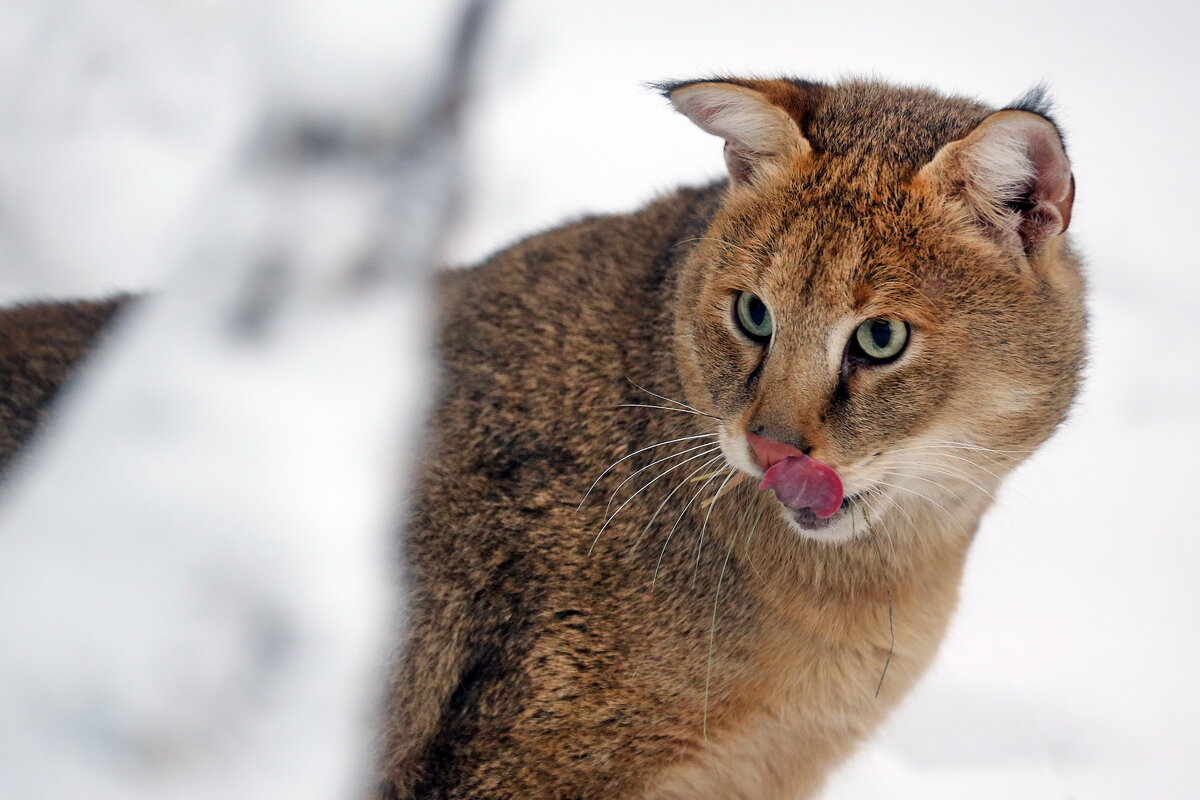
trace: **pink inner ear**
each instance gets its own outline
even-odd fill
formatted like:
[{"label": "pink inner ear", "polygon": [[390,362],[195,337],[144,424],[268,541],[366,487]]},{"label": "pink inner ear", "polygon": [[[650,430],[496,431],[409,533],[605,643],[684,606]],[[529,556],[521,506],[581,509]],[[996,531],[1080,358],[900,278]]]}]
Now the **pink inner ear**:
[{"label": "pink inner ear", "polygon": [[737,181],[745,182],[749,181],[752,173],[751,161],[739,145],[735,132],[719,125],[714,125],[713,120],[720,112],[727,109],[727,103],[716,101],[705,102],[703,98],[693,96],[680,103],[679,110],[704,131],[725,138],[723,153],[727,168],[732,178]]},{"label": "pink inner ear", "polygon": [[1030,198],[1052,218],[1058,233],[1065,232],[1070,222],[1074,193],[1074,180],[1069,163],[1056,136],[1044,134],[1032,137],[1027,154],[1035,173],[1035,186]]},{"label": "pink inner ear", "polygon": [[991,115],[965,139],[943,148],[949,157],[943,160],[940,155],[929,165],[946,186],[959,187],[965,200],[975,209],[980,221],[1003,242],[1020,245],[1028,255],[1045,241],[1065,231],[1071,219],[1074,185],[1070,166],[1056,128],[1042,116],[1027,111],[1005,110]]},{"label": "pink inner ear", "polygon": [[1019,210],[1021,219],[1018,231],[1026,252],[1031,252],[1048,239],[1065,232],[1070,222],[1074,192],[1073,175],[1059,135],[1052,123],[1040,116],[1025,112],[1008,113],[998,124],[1010,126],[1023,145],[1031,174],[1028,195],[1029,207]]},{"label": "pink inner ear", "polygon": [[721,109],[721,105],[716,102],[704,102],[709,99],[697,93],[693,93],[676,102],[677,109],[687,117],[696,125],[707,132],[717,135],[722,135],[713,129],[711,120]]},{"label": "pink inner ear", "polygon": [[728,88],[699,86],[687,86],[675,91],[671,96],[671,101],[679,112],[683,114],[704,131],[727,140],[738,141],[737,133],[729,124],[728,116],[723,121],[722,117],[737,106],[740,100],[742,105],[746,103],[745,98],[732,92]]},{"label": "pink inner ear", "polygon": [[748,182],[752,173],[752,166],[741,146],[737,133],[726,125],[721,124],[720,113],[730,110],[730,99],[719,92],[693,91],[678,93],[671,98],[677,109],[704,131],[725,139],[723,151],[726,165],[731,177],[736,181]]},{"label": "pink inner ear", "polygon": [[781,109],[756,90],[721,82],[712,82],[682,86],[671,93],[670,98],[675,108],[703,130],[725,140],[725,160],[731,176],[735,182],[749,182],[762,163],[799,151],[807,146],[795,122]]}]

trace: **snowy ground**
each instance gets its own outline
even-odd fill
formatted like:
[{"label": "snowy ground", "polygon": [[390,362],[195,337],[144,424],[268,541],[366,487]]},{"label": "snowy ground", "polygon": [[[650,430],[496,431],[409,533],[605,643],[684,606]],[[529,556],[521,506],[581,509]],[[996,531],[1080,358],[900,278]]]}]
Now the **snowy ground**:
[{"label": "snowy ground", "polygon": [[[1193,340],[1200,288],[1200,252],[1193,246],[1200,168],[1192,138],[1200,125],[1194,36],[1200,13],[1182,1],[1144,4],[1012,2],[1002,6],[941,2],[840,4],[764,2],[651,3],[622,0],[591,4],[511,0],[500,15],[488,51],[468,145],[472,189],[451,259],[469,262],[523,234],[580,213],[633,208],[664,189],[720,174],[720,145],[673,112],[641,82],[716,73],[829,77],[855,73],[926,84],[1003,104],[1042,79],[1056,96],[1079,186],[1071,232],[1088,256],[1092,285],[1093,359],[1085,392],[1068,426],[1010,482],[980,534],[966,580],[962,606],[937,666],[883,732],[830,785],[827,798],[1069,798],[1105,800],[1195,797],[1192,763],[1200,742],[1197,633],[1200,629],[1200,526],[1191,507],[1190,452],[1200,444],[1200,382]],[[226,89],[238,80],[219,50],[197,48],[164,58],[175,68],[155,75],[103,71],[113,60],[98,54],[96,76],[54,161],[27,165],[0,158],[0,185],[36,171],[79,208],[69,234],[36,218],[43,197],[3,198],[0,216],[26,213],[20,241],[0,231],[0,258],[17,266],[0,276],[2,297],[91,293],[161,283],[160,258],[243,112]],[[168,14],[151,26],[106,10],[110,5],[75,5],[63,24],[109,26],[117,51],[149,52],[197,20]],[[40,33],[13,25],[0,27],[0,80],[14,80]],[[0,136],[12,113],[41,113],[41,93],[62,76],[37,76],[39,88],[0,110]],[[157,232],[118,262],[129,231],[148,227]]]}]

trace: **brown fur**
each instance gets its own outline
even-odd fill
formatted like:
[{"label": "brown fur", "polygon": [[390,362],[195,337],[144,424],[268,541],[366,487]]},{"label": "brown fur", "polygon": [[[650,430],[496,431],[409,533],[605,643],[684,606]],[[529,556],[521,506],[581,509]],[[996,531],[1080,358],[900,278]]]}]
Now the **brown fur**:
[{"label": "brown fur", "polygon": [[76,364],[92,347],[97,336],[126,302],[124,297],[105,301],[39,304],[19,306],[0,310],[0,476],[6,475],[18,450],[39,426],[62,385]]},{"label": "brown fur", "polygon": [[[802,81],[732,81],[788,115],[803,141],[769,154],[737,141],[732,183],[674,192],[631,214],[585,219],[523,241],[472,270],[441,276],[441,387],[407,531],[408,610],[406,644],[394,671],[381,765],[381,798],[796,798],[812,796],[834,766],[877,726],[932,660],[952,613],[969,541],[1001,478],[1050,435],[1071,404],[1084,354],[1083,284],[1062,230],[1069,220],[1070,196],[1032,222],[1040,189],[1015,187],[1013,197],[989,197],[960,172],[973,154],[961,143],[993,113],[975,102],[865,81],[824,87]],[[114,306],[9,311],[0,320],[6,454],[27,435],[59,382]],[[868,492],[841,520],[841,542],[800,532],[744,470],[749,429],[792,443],[839,470],[849,494]],[[891,366],[847,365],[841,350],[859,320],[894,315],[914,326],[909,350]],[[731,296],[745,289],[768,299],[777,329],[768,349],[740,336],[731,318]],[[693,447],[716,439],[690,439],[628,455],[668,440],[720,432],[723,461]],[[704,417],[647,394],[641,387],[697,408]],[[606,526],[606,495],[618,488],[611,520]],[[612,467],[581,507],[590,483]]]}]

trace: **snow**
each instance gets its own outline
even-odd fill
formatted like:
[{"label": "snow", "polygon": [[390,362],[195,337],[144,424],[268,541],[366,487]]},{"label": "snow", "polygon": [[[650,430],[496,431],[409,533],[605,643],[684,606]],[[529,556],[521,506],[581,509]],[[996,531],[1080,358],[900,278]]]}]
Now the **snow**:
[{"label": "snow", "polygon": [[[454,133],[429,115],[449,90],[448,34],[461,9],[454,3],[406,23],[423,45],[380,59],[380,46],[356,52],[354,34],[325,40],[316,68],[345,64],[345,77],[372,76],[335,102],[294,61],[311,47],[316,19],[261,32],[274,4],[243,5],[237,19],[208,4],[160,8],[131,2],[100,6],[80,3],[50,9],[9,5],[4,15],[20,33],[6,56],[16,72],[0,90],[11,117],[0,159],[0,205],[17,212],[0,218],[0,246],[28,293],[86,293],[107,280],[156,280],[163,288],[127,315],[81,375],[20,472],[3,485],[0,532],[0,795],[24,798],[287,798],[329,800],[361,796],[369,784],[379,693],[404,615],[398,606],[397,534],[404,481],[429,393],[426,349],[432,323],[425,284],[452,198]],[[396,26],[391,4],[358,3],[358,25]],[[304,13],[338,19],[345,5],[309,2]],[[192,57],[229,66],[200,77],[189,72]],[[398,215],[419,196],[421,214]]]},{"label": "snow", "polygon": [[[720,144],[677,115],[644,82],[717,73],[829,77],[860,73],[965,93],[1002,105],[1044,79],[1054,95],[1079,184],[1071,234],[1087,256],[1091,288],[1093,356],[1084,393],[1068,424],[1008,485],[981,530],[970,561],[960,610],[936,666],[883,731],[830,783],[825,798],[1187,798],[1194,795],[1191,764],[1200,736],[1192,715],[1200,705],[1193,667],[1199,654],[1200,584],[1194,576],[1200,550],[1190,463],[1200,439],[1200,387],[1193,341],[1200,277],[1193,234],[1200,166],[1190,135],[1198,127],[1194,33],[1200,12],[1188,4],[1044,3],[1019,0],[1000,6],[932,0],[904,3],[807,4],[759,1],[658,4],[617,0],[598,5],[512,0],[502,6],[487,47],[465,147],[470,188],[448,260],[468,263],[525,234],[583,213],[631,209],[675,185],[704,181],[721,171]],[[255,17],[240,12],[245,3],[10,2],[0,29],[0,255],[7,265],[0,286],[5,297],[91,293],[160,283],[201,198],[213,196],[206,177],[228,160],[256,105],[243,86],[249,70],[223,32],[232,24],[272,28],[321,43],[322,18],[285,9]],[[352,66],[324,56],[311,64],[312,86],[289,101],[290,107],[360,109],[395,85],[358,79],[389,59],[386,30],[413,46],[429,43],[397,21],[374,30],[347,13],[331,42],[365,42]],[[263,385],[260,414],[280,407],[276,390]],[[71,50],[82,42],[91,56],[79,67]],[[244,570],[263,566],[249,554]]]}]

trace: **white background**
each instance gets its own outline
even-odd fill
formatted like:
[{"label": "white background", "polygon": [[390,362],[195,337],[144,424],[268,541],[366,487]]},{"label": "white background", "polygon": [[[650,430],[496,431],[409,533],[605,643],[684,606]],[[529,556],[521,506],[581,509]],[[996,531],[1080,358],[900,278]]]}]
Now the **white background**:
[{"label": "white background", "polygon": [[[858,74],[928,85],[1002,105],[1043,79],[1054,95],[1079,185],[1071,232],[1087,257],[1092,290],[1092,360],[1084,393],[1067,426],[1009,483],[984,524],[970,562],[960,611],[936,667],[882,733],[829,785],[828,798],[1193,798],[1200,792],[1192,768],[1198,746],[1200,591],[1200,540],[1192,466],[1200,440],[1198,359],[1200,260],[1193,242],[1198,226],[1196,12],[1187,3],[925,3],[639,2],[571,3],[532,0],[506,3],[492,33],[468,138],[470,190],[448,260],[472,261],[517,237],[582,213],[630,209],[681,183],[698,183],[721,174],[720,144],[677,115],[642,82],[717,74],[830,78]],[[129,0],[119,3],[56,3],[54,24],[78,29],[100,45],[85,82],[55,74],[56,56],[42,46],[48,14],[18,13],[0,31],[0,80],[9,82],[0,115],[0,146],[14,153],[13,114],[37,117],[69,85],[74,112],[43,120],[58,144],[42,162],[0,157],[0,294],[8,298],[92,294],[160,284],[162,264],[240,115],[236,70],[205,38],[238,12],[231,3],[192,3],[185,11]]]}]

